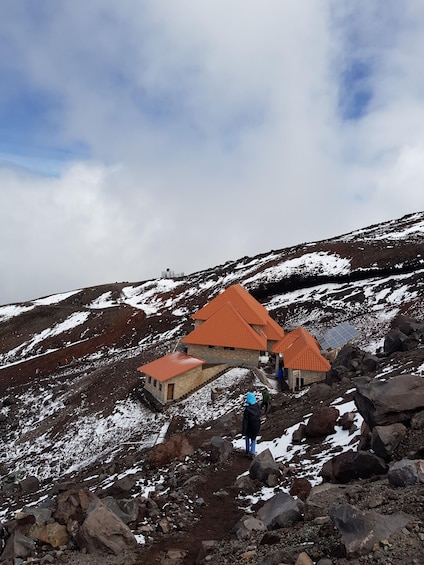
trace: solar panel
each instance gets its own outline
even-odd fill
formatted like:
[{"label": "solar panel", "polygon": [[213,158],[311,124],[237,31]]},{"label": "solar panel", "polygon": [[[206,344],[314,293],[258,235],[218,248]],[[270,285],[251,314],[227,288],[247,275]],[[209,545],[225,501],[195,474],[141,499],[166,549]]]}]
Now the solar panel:
[{"label": "solar panel", "polygon": [[344,345],[360,335],[358,330],[352,326],[347,322],[343,322],[338,325],[328,330],[318,338],[318,342],[320,343],[322,350],[326,351],[330,349],[334,349],[343,345]]}]

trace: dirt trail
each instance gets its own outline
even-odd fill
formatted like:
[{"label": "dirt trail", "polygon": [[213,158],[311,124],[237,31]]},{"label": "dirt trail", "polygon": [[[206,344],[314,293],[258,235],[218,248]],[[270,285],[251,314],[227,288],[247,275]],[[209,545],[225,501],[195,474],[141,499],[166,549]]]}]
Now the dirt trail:
[{"label": "dirt trail", "polygon": [[207,540],[217,540],[221,541],[228,538],[231,530],[238,520],[244,513],[236,500],[237,492],[234,488],[234,483],[237,477],[247,471],[251,462],[244,454],[234,451],[228,465],[223,468],[219,467],[215,468],[211,466],[205,482],[200,483],[196,491],[198,497],[203,499],[206,504],[197,510],[199,521],[188,531],[165,537],[142,551],[143,563],[150,564],[161,563],[169,550],[178,550],[186,553],[183,561],[184,565],[195,565],[202,543]]}]

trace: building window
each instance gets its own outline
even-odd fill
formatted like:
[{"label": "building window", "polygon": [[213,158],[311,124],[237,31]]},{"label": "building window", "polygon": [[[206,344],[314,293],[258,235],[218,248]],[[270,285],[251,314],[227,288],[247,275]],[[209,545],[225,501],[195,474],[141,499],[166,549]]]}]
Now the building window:
[{"label": "building window", "polygon": [[157,383],[156,378],[153,382],[154,389],[155,388],[157,388]]},{"label": "building window", "polygon": [[162,391],[162,383],[159,383],[159,391]]},{"label": "building window", "polygon": [[150,385],[152,381],[152,377],[150,375],[148,378],[148,382]]}]

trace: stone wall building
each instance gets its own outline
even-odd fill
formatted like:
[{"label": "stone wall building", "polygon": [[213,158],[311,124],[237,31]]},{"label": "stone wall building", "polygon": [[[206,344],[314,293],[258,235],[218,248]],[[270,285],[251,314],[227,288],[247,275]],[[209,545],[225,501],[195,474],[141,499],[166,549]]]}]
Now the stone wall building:
[{"label": "stone wall building", "polygon": [[274,345],[284,337],[284,330],[269,316],[268,311],[241,286],[237,284],[228,288],[193,315],[194,329],[181,340],[186,352],[177,352],[142,366],[137,369],[145,375],[145,392],[163,405],[186,396],[227,369],[235,366],[258,367],[260,355],[264,352],[271,352]]},{"label": "stone wall building", "polygon": [[284,373],[289,389],[292,391],[298,390],[313,383],[324,381],[327,373],[330,369],[330,364],[326,358],[321,354],[321,348],[317,340],[303,328],[300,327],[288,333],[273,347],[273,352],[281,356],[283,361],[284,369]]},{"label": "stone wall building", "polygon": [[271,318],[267,310],[240,285],[236,284],[226,289],[193,315],[194,329],[181,340],[184,350],[173,353],[137,368],[145,377],[145,394],[162,406],[186,396],[232,367],[238,366],[255,368],[259,367],[260,357],[266,352],[276,356],[276,372],[278,371],[280,358],[284,358],[284,370],[290,390],[295,390],[312,383],[324,380],[330,367],[328,361],[321,355],[319,343],[302,327],[288,334]]}]

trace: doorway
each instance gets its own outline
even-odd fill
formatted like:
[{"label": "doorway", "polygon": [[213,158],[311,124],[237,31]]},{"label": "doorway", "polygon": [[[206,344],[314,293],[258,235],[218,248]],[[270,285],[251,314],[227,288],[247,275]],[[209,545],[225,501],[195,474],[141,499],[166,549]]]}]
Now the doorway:
[{"label": "doorway", "polygon": [[174,398],[174,386],[176,386],[172,383],[170,383],[169,385],[168,383],[167,394],[167,400],[173,400]]}]

